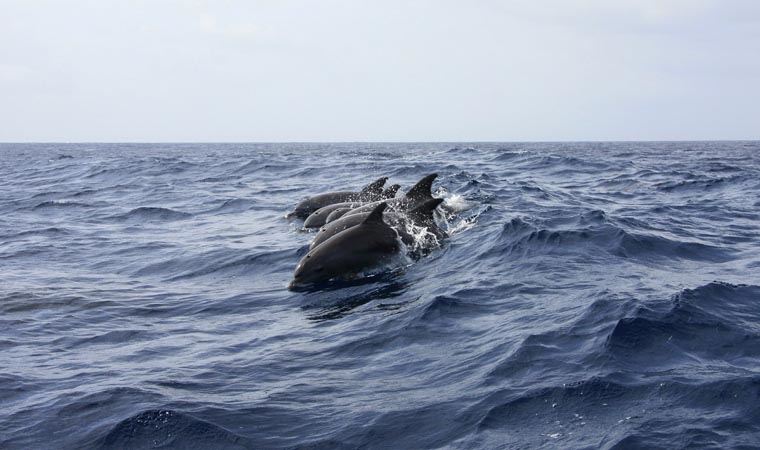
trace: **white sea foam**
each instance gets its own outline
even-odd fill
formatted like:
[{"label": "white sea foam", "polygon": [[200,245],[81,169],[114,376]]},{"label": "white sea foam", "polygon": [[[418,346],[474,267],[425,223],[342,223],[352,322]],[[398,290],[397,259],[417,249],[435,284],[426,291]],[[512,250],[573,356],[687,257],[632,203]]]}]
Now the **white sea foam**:
[{"label": "white sea foam", "polygon": [[458,222],[454,224],[449,226],[448,233],[451,235],[457,234],[468,230],[472,228],[476,225],[477,221],[477,216],[468,218],[462,219]]},{"label": "white sea foam", "polygon": [[446,197],[443,203],[443,207],[448,210],[454,213],[459,213],[467,210],[471,208],[472,204],[465,199],[461,194],[451,194],[450,196]]},{"label": "white sea foam", "polygon": [[447,234],[452,235],[471,229],[477,222],[477,215],[466,218],[462,218],[458,215],[462,212],[472,209],[475,205],[473,202],[467,200],[462,194],[450,193],[443,187],[439,187],[434,195],[444,198],[444,201],[440,207],[436,209],[434,216],[435,220],[442,229],[446,230]]},{"label": "white sea foam", "polygon": [[438,248],[440,244],[435,234],[431,233],[427,227],[419,226],[415,225],[408,220],[405,224],[405,231],[413,238],[413,242],[411,250],[413,252],[418,252],[427,249]]}]

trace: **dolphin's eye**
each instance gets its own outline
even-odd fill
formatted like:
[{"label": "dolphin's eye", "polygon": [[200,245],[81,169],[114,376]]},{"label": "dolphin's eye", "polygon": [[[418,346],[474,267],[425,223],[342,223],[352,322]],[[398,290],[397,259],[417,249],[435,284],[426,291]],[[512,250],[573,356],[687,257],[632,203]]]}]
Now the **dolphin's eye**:
[{"label": "dolphin's eye", "polygon": [[315,271],[320,272],[322,272],[324,269],[324,267],[317,267],[319,268],[315,269]]}]

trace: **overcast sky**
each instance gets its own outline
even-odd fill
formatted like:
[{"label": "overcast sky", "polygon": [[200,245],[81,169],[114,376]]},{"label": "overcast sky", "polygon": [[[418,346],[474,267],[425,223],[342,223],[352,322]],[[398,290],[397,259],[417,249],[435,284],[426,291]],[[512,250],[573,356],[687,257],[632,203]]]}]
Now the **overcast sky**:
[{"label": "overcast sky", "polygon": [[760,139],[760,0],[485,0],[272,0],[248,1],[94,0],[0,0],[0,141],[474,141]]}]

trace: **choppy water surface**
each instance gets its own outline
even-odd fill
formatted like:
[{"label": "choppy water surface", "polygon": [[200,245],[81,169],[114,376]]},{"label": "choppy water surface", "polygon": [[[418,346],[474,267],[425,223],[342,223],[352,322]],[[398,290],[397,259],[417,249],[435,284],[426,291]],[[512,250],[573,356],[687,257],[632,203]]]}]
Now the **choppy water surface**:
[{"label": "choppy water surface", "polygon": [[[758,446],[760,433],[760,142],[708,143],[219,145],[1,145],[0,159],[0,448],[158,447],[259,448],[521,448]],[[402,270],[326,292],[290,292],[285,288],[311,237],[283,218],[296,202],[308,194],[360,186],[383,174],[406,187],[430,172],[439,172],[438,193],[464,208],[451,222],[452,235],[439,250]]]}]

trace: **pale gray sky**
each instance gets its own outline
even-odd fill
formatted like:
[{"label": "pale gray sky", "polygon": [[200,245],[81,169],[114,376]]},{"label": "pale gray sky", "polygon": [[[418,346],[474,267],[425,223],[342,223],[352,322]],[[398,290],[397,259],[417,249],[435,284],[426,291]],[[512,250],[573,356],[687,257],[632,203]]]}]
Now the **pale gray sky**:
[{"label": "pale gray sky", "polygon": [[262,0],[258,1],[100,0],[0,0],[0,141],[439,141],[760,139],[760,0],[377,0]]}]

